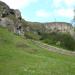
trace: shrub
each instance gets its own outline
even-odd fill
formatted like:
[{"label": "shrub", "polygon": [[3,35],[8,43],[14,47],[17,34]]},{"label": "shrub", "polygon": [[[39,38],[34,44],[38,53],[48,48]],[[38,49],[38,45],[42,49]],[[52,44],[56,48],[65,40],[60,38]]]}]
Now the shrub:
[{"label": "shrub", "polygon": [[54,33],[54,32],[49,34],[47,33],[43,34],[41,39],[39,39],[46,43],[52,45],[59,47],[60,47],[70,50],[74,51],[75,49],[75,40],[73,39],[69,33]]}]

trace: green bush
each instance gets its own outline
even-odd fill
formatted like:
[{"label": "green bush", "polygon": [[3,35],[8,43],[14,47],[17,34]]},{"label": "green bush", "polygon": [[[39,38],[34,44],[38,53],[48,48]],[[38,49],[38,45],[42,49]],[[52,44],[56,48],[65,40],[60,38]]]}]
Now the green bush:
[{"label": "green bush", "polygon": [[25,32],[25,37],[29,39],[39,40],[40,38],[40,36],[38,34],[30,32]]},{"label": "green bush", "polygon": [[71,36],[69,33],[49,33],[51,34],[46,33],[44,34],[43,34],[41,39],[39,39],[46,43],[52,45],[59,47],[63,47],[62,48],[74,51],[75,49],[75,41]]}]

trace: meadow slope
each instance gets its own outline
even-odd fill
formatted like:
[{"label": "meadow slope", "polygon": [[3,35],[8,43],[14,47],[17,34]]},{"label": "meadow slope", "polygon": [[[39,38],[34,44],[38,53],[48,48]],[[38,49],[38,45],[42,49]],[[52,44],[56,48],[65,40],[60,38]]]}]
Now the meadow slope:
[{"label": "meadow slope", "polygon": [[35,44],[34,43],[32,40],[26,39],[25,38],[14,34],[15,33],[10,32],[5,28],[0,28],[0,75],[75,75],[75,58],[74,54],[73,56],[71,55],[61,54],[57,52],[53,52],[41,47],[38,44],[38,46]]}]

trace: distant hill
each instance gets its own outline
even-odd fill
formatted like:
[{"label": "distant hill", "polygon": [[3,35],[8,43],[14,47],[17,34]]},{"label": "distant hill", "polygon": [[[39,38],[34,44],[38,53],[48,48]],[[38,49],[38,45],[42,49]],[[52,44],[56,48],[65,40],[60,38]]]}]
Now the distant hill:
[{"label": "distant hill", "polygon": [[72,24],[64,22],[49,22],[51,23],[47,23],[45,24],[47,29],[52,29],[50,30],[55,31],[55,29],[60,32],[70,32],[70,29],[72,32],[73,29]]}]

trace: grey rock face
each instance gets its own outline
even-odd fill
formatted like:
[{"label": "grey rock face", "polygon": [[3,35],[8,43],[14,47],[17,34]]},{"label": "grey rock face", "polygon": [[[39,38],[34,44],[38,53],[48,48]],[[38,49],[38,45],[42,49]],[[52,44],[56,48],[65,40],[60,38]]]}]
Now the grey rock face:
[{"label": "grey rock face", "polygon": [[3,2],[0,1],[0,17],[2,17],[4,15],[8,14],[10,9],[8,5],[7,5]]},{"label": "grey rock face", "polygon": [[5,9],[9,9],[9,6],[3,2],[1,0],[0,2],[0,6],[4,7],[2,8]]},{"label": "grey rock face", "polygon": [[16,18],[19,19],[21,18],[21,13],[17,8],[15,11]]},{"label": "grey rock face", "polygon": [[7,5],[3,2],[0,1],[0,26],[5,27],[9,28],[8,29],[8,30],[12,31],[17,34],[19,35],[23,35],[23,29],[21,21],[21,15],[20,11],[16,9],[17,10],[11,9],[10,9],[8,5]]},{"label": "grey rock face", "polygon": [[14,25],[14,22],[8,18],[1,18],[0,21],[0,25],[4,27],[6,27],[10,25]]}]

